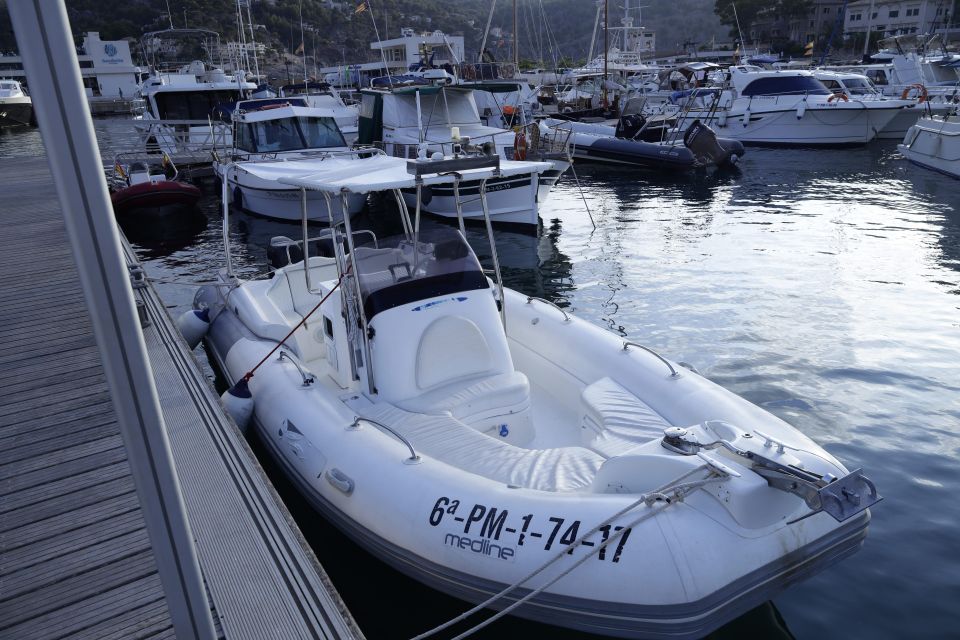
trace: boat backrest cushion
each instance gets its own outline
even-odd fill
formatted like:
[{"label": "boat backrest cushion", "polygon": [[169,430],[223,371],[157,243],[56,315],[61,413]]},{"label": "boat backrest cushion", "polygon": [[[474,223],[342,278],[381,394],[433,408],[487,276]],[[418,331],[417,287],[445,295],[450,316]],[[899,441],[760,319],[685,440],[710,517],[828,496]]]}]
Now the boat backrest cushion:
[{"label": "boat backrest cushion", "polygon": [[514,372],[513,363],[495,304],[489,289],[484,289],[424,300],[396,307],[377,314],[370,322],[374,337],[370,344],[375,383],[381,399],[390,402],[404,401],[458,381],[466,384],[483,377]]},{"label": "boat backrest cushion", "polygon": [[460,316],[443,316],[433,321],[424,331],[420,339],[416,363],[416,382],[419,389],[426,391],[435,387],[482,374],[491,369],[491,354],[486,340],[475,323],[468,319]]}]

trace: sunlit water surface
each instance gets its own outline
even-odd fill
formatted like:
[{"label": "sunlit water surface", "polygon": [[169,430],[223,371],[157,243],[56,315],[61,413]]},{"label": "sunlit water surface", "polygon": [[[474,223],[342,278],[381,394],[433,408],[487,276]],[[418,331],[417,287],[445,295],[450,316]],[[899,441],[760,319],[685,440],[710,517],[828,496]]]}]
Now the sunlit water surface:
[{"label": "sunlit water surface", "polygon": [[[960,311],[960,182],[907,164],[890,143],[849,150],[749,150],[738,171],[675,177],[577,165],[581,186],[597,227],[593,229],[576,185],[569,175],[560,182],[542,212],[543,228],[538,237],[497,232],[507,285],[555,301],[578,315],[696,366],[704,375],[788,421],[819,442],[851,468],[863,467],[886,497],[874,510],[868,539],[860,553],[790,589],[721,632],[722,637],[872,638],[959,637],[957,608],[960,596]],[[406,637],[462,611],[464,604],[418,585],[369,557],[316,516],[265,458],[264,464],[368,637]],[[189,306],[196,283],[210,279],[223,264],[222,217],[210,186],[199,217],[124,227],[152,276],[170,281],[156,284],[175,314]],[[232,214],[229,237],[235,259],[247,275],[264,270],[266,242],[274,235],[298,236],[298,226]],[[509,619],[493,626],[481,637],[584,637],[578,634]],[[0,156],[42,155],[36,130],[0,132]],[[97,130],[105,155],[130,136],[127,123],[99,120]],[[482,234],[471,230],[471,240],[482,254]]]}]

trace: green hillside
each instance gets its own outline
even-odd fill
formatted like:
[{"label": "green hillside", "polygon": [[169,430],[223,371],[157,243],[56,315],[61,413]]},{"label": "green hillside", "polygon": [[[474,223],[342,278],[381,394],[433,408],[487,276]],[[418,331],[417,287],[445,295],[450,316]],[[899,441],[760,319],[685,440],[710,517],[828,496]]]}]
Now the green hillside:
[{"label": "green hillside", "polygon": [[[296,50],[302,40],[309,55],[316,54],[319,64],[365,61],[372,57],[368,43],[375,38],[371,10],[355,13],[359,0],[251,0],[253,22],[264,27],[257,30],[257,39],[279,54]],[[118,3],[95,0],[65,0],[75,36],[87,31],[99,31],[104,39],[136,38],[145,31],[173,26],[203,27],[220,32],[226,42],[236,37],[236,0],[128,0]],[[521,58],[551,64],[558,55],[578,62],[587,58],[597,5],[589,0],[518,0],[518,27]],[[464,35],[469,56],[478,50],[491,5],[489,0],[369,0],[366,5],[371,9],[382,39],[399,36],[399,28],[409,26],[418,31],[439,29],[451,35]],[[685,41],[707,43],[714,37],[725,39],[727,30],[714,13],[714,0],[646,0],[642,18],[646,27],[656,31],[659,51],[670,52],[681,49]],[[512,0],[498,0],[491,27],[501,29],[504,36],[488,38],[488,46],[499,58],[511,57],[513,22]],[[5,10],[0,15],[0,50],[16,48]],[[621,2],[612,0],[609,5],[610,26],[617,26],[623,11]],[[301,40],[301,14],[305,29]]]}]

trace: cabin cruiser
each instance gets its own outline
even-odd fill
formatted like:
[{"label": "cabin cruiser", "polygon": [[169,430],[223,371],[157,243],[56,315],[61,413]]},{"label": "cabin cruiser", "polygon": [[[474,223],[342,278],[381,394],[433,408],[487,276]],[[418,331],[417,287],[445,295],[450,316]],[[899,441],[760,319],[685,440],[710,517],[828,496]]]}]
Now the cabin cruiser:
[{"label": "cabin cruiser", "polygon": [[32,100],[30,96],[26,94],[20,82],[15,80],[3,79],[0,83],[0,127],[29,125],[34,122]]},{"label": "cabin cruiser", "polygon": [[357,139],[359,110],[356,105],[346,105],[339,92],[329,84],[324,82],[303,82],[285,85],[280,88],[280,96],[290,98],[300,98],[310,107],[328,109],[335,112],[335,120],[347,144],[353,144]]},{"label": "cabin cruiser", "polygon": [[[531,123],[516,131],[483,125],[472,88],[453,85],[428,85],[404,86],[390,90],[366,89],[362,91],[359,144],[380,146],[389,155],[409,159],[436,154],[447,156],[460,153],[467,148],[484,150],[506,160],[542,159],[551,167],[535,174],[495,177],[488,186],[491,217],[495,223],[521,225],[535,229],[539,222],[539,208],[546,200],[553,186],[570,165],[566,141],[561,139],[540,140],[535,124]],[[482,220],[478,183],[463,183],[463,195],[471,196],[460,203],[448,184],[432,188],[422,203],[426,212],[446,218],[455,218],[461,205],[465,219],[476,221]],[[412,194],[406,191],[404,197],[412,203]]]},{"label": "cabin cruiser", "polygon": [[211,112],[221,104],[230,104],[247,97],[258,89],[256,84],[245,80],[246,72],[238,71],[231,75],[220,68],[201,60],[193,60],[187,64],[159,62],[156,51],[164,49],[164,43],[182,39],[201,38],[203,47],[209,50],[214,41],[219,42],[219,35],[215,32],[199,29],[168,29],[143,34],[141,44],[144,51],[153,52],[149,74],[140,85],[139,94],[146,101],[147,110],[135,119],[148,151],[159,151],[179,158],[186,163],[208,162],[213,144],[213,132],[210,122]]},{"label": "cabin cruiser", "polygon": [[[223,105],[215,111],[221,122],[216,137],[219,141],[212,168],[220,180],[224,181],[227,200],[237,208],[262,216],[285,220],[301,220],[302,204],[299,190],[277,182],[277,177],[309,174],[352,167],[355,171],[364,171],[367,164],[358,161],[365,157],[383,154],[375,149],[352,150],[339,129],[336,119],[340,111],[309,106],[305,97],[237,101],[230,105]],[[310,192],[306,204],[310,218],[328,219],[327,203],[318,192]],[[353,216],[363,208],[366,198],[355,195],[348,199],[348,213]],[[339,198],[333,205],[333,215],[340,218],[343,214]]]},{"label": "cabin cruiser", "polygon": [[905,158],[917,165],[955,177],[960,178],[960,107],[955,106],[951,113],[940,115],[923,115],[908,131],[902,144],[898,145],[898,149]]},{"label": "cabin cruiser", "polygon": [[[952,110],[954,103],[942,100],[930,100],[925,87],[921,85],[912,85],[904,94],[910,102],[897,112],[896,116],[876,135],[877,139],[893,139],[902,140],[909,128],[923,115],[942,115]],[[865,75],[849,71],[818,70],[813,71],[814,77],[821,81],[834,95],[854,97],[859,100],[878,100],[883,101],[892,99],[881,92]]]},{"label": "cabin cruiser", "polygon": [[[301,254],[273,271],[271,279],[239,280],[229,257],[219,283],[201,288],[181,324],[192,345],[205,333],[206,353],[232,386],[223,401],[242,429],[249,424],[309,504],[369,552],[404,573],[443,592],[480,604],[467,614],[480,614],[484,607],[586,632],[624,637],[699,638],[793,584],[854,553],[864,542],[871,508],[881,497],[860,469],[850,472],[832,455],[787,423],[656,352],[579,318],[549,302],[503,287],[488,208],[483,206],[493,266],[485,272],[460,227],[422,222],[418,207],[398,207],[394,235],[359,235],[346,217],[317,238],[327,249],[314,252],[309,235],[300,240]],[[546,163],[512,163],[489,155],[468,166],[460,160],[411,160],[405,166],[323,180],[305,176],[287,182],[335,198],[381,190],[424,189],[466,181],[487,186],[497,177],[547,171]]]},{"label": "cabin cruiser", "polygon": [[[809,71],[795,70],[764,70],[750,65],[738,65],[729,67],[729,85],[723,88],[693,89],[686,105],[673,108],[680,113],[680,127],[697,118],[715,129],[720,136],[737,139],[746,144],[793,146],[834,146],[863,144],[872,140],[900,111],[912,103],[907,100],[876,101],[859,99],[855,96],[835,95]],[[704,95],[711,95],[706,105],[693,104]]]}]

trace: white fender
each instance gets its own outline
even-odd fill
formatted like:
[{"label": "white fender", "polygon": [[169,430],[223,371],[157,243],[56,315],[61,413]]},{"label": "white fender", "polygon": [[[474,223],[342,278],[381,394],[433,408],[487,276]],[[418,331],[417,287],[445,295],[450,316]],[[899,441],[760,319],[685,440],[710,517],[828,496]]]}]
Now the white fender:
[{"label": "white fender", "polygon": [[751,116],[751,112],[749,108],[749,106],[745,111],[742,117],[742,126],[745,127],[749,124]]},{"label": "white fender", "polygon": [[221,398],[224,408],[237,425],[242,432],[246,431],[253,413],[254,407],[254,401],[246,379],[242,378],[237,383],[222,394]]},{"label": "white fender", "polygon": [[726,110],[721,110],[717,118],[717,125],[722,128],[726,126],[727,119],[727,115],[728,115]]},{"label": "white fender", "polygon": [[191,349],[195,349],[207,332],[210,326],[210,322],[209,309],[205,308],[200,310],[192,309],[182,314],[177,320],[177,325],[178,329]]},{"label": "white fender", "polygon": [[796,116],[798,120],[803,118],[806,110],[807,105],[806,103],[806,99],[805,99],[799,103],[797,109],[797,114]]}]

